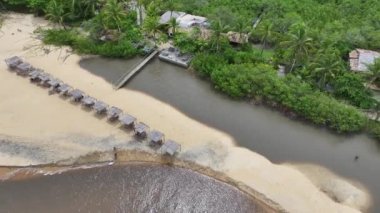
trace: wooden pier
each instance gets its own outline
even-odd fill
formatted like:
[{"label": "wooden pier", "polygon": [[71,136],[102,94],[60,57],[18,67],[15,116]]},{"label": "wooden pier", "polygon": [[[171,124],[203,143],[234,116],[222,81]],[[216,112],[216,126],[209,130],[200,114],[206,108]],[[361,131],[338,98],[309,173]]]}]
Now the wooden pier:
[{"label": "wooden pier", "polygon": [[155,50],[130,72],[129,72],[124,75],[117,81],[116,82],[114,86],[114,89],[118,89],[120,88],[131,78],[145,66],[158,52],[158,50]]}]

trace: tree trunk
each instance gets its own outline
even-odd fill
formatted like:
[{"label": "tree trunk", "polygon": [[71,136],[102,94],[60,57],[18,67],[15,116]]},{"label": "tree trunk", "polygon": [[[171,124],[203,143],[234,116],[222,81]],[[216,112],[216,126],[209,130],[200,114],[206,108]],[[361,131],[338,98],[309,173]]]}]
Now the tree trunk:
[{"label": "tree trunk", "polygon": [[261,55],[262,56],[264,49],[266,45],[266,39],[265,39],[262,44]]},{"label": "tree trunk", "polygon": [[142,5],[139,5],[139,25],[141,26],[143,22],[143,18],[142,15],[143,17],[142,12]]},{"label": "tree trunk", "polygon": [[294,58],[293,61],[291,68],[289,72],[292,72],[294,68],[296,62],[296,58]]}]

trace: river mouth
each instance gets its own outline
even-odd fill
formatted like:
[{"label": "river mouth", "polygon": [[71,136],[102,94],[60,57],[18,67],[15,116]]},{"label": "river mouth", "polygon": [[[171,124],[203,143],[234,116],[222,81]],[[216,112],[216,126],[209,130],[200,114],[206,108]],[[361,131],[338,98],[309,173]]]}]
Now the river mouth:
[{"label": "river mouth", "polygon": [[112,165],[76,170],[67,171],[51,175],[30,177],[19,180],[7,180],[0,183],[1,212],[26,212],[31,209],[35,212],[125,212],[133,209],[133,212],[234,212],[238,213],[253,212],[269,212],[274,211],[263,206],[247,194],[238,190],[232,186],[207,176],[192,171],[188,169],[158,164],[136,162],[119,165]]}]

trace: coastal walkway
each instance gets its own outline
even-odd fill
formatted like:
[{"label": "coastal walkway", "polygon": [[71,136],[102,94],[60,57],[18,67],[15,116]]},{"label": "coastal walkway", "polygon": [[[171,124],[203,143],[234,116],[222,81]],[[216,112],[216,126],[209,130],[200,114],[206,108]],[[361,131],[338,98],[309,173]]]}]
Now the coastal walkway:
[{"label": "coastal walkway", "polygon": [[116,82],[114,85],[114,89],[116,89],[116,90],[120,88],[130,79],[146,65],[158,52],[158,50],[155,50],[139,64],[130,72],[129,72],[124,75],[118,80]]}]

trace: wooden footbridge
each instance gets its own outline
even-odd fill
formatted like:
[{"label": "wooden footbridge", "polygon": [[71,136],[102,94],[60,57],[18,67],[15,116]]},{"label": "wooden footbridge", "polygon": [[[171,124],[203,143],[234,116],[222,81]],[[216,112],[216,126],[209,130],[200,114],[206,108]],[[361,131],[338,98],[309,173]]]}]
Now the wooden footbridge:
[{"label": "wooden footbridge", "polygon": [[128,72],[121,77],[121,78],[116,81],[114,85],[114,89],[118,89],[125,85],[125,83],[129,80],[145,66],[158,52],[158,50],[154,50],[153,52],[140,63],[135,67],[132,71]]}]

